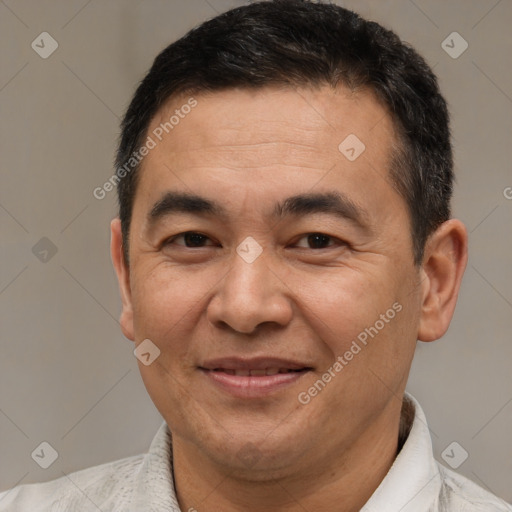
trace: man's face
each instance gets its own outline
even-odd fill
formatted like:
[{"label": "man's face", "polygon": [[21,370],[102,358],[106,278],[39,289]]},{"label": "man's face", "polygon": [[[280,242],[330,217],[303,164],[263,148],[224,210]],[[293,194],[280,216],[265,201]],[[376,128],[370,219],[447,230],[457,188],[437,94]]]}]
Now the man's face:
[{"label": "man's face", "polygon": [[[195,96],[198,104],[159,142],[144,159],[134,204],[130,236],[129,301],[122,318],[123,331],[138,344],[147,338],[160,349],[160,356],[148,366],[138,363],[147,390],[179,442],[218,463],[241,471],[251,465],[277,473],[333,457],[363,438],[376,438],[396,420],[417,338],[421,298],[418,269],[414,266],[407,206],[388,179],[392,147],[396,144],[391,119],[370,93],[351,94],[347,89],[281,90],[267,88],[255,91],[235,90]],[[171,100],[150,123],[149,135],[187,102],[188,97]],[[206,208],[205,202],[165,201],[167,193],[197,195],[218,207]],[[333,201],[317,201],[323,193],[339,199],[337,212]],[[352,133],[365,145],[364,152],[353,137],[338,147]]]}]

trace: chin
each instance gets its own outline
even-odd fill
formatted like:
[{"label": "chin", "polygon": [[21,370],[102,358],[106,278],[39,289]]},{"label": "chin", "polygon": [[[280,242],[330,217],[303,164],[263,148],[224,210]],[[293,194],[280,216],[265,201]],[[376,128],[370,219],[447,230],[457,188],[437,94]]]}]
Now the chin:
[{"label": "chin", "polygon": [[[217,427],[215,432],[210,432],[205,437],[203,428],[202,439],[196,439],[195,443],[203,454],[220,466],[224,466],[229,471],[235,471],[238,477],[246,480],[263,481],[275,479],[290,473],[290,469],[297,468],[305,454],[299,437],[300,431],[305,432],[304,428],[293,431],[276,429],[276,423],[257,429],[249,427],[243,428],[238,421],[237,425],[225,430]],[[235,436],[230,432],[236,432]]]}]

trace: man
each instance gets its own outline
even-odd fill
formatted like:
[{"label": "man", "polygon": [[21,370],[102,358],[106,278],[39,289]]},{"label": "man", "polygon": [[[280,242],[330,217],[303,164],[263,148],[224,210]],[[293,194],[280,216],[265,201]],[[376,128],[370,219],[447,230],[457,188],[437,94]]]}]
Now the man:
[{"label": "man", "polygon": [[512,507],[434,461],[427,423],[418,401],[404,392],[417,340],[434,341],[445,333],[452,317],[467,258],[467,234],[463,223],[450,217],[452,162],[447,109],[434,77],[424,60],[389,31],[335,5],[295,0],[254,3],[228,12],[200,26],[162,52],[137,90],[124,119],[117,161],[120,218],[112,221],[112,257],[119,281],[123,306],[121,323],[124,335],[135,342],[141,375],[152,399],[165,420],[147,454],[84,470],[54,482],[17,488],[0,500],[0,510],[205,511],[334,511],[342,512],[511,511]]}]

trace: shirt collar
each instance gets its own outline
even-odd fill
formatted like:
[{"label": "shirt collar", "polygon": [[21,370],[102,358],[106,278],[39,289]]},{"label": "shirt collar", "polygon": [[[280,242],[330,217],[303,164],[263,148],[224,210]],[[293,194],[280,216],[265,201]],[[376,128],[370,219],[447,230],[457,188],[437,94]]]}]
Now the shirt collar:
[{"label": "shirt collar", "polygon": [[172,437],[168,426],[164,420],[153,440],[136,477],[130,508],[134,510],[149,510],[153,512],[181,512],[176,496],[172,463]]},{"label": "shirt collar", "polygon": [[414,407],[414,418],[407,439],[387,474],[366,505],[362,508],[360,512],[426,512],[432,508],[438,498],[442,482],[438,466],[433,456],[431,439],[425,415],[420,405],[414,397],[406,392],[404,399],[410,401]]},{"label": "shirt collar", "polygon": [[[441,476],[436,462],[433,456],[431,438],[424,413],[416,399],[406,391],[404,400],[409,400],[413,407],[414,415],[408,436],[389,471],[370,499],[360,512],[426,512],[431,509],[439,495],[441,484]],[[153,440],[136,477],[136,482],[133,490],[131,506],[135,510],[150,510],[154,512],[180,512],[175,490],[172,463],[172,455],[171,432],[164,421]]]}]

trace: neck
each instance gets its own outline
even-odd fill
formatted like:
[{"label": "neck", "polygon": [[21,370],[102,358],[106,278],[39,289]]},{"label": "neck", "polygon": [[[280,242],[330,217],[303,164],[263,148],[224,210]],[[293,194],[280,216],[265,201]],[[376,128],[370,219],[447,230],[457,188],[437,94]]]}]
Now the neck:
[{"label": "neck", "polygon": [[266,512],[270,509],[297,512],[307,510],[336,510],[340,512],[357,512],[362,508],[383,480],[406,439],[414,412],[413,405],[405,399],[401,408],[396,406],[368,427],[349,447],[345,446],[327,459],[308,458],[308,463],[298,471],[296,467],[278,476],[273,475],[268,478],[241,476],[237,469],[221,467],[211,461],[194,445],[179,438],[173,439],[173,463],[177,496],[182,510],[208,512]]}]

